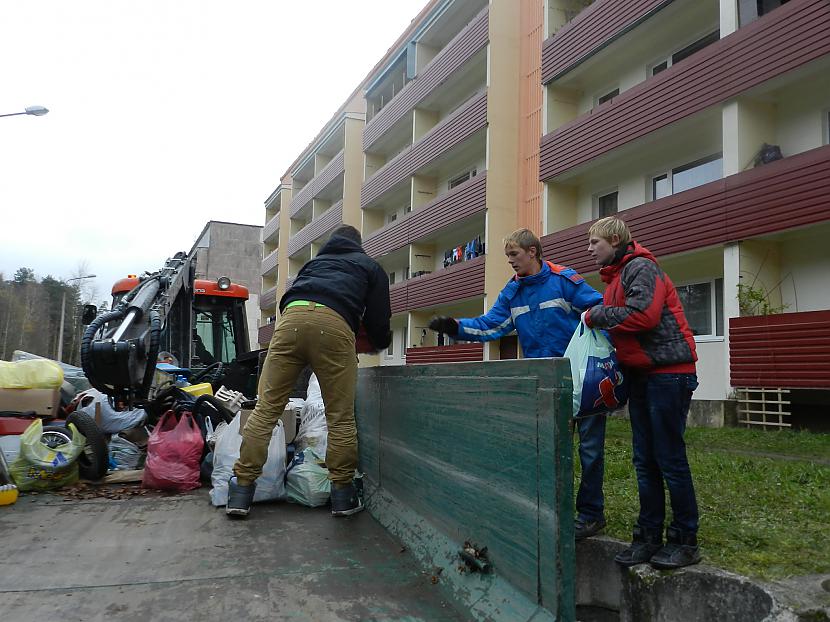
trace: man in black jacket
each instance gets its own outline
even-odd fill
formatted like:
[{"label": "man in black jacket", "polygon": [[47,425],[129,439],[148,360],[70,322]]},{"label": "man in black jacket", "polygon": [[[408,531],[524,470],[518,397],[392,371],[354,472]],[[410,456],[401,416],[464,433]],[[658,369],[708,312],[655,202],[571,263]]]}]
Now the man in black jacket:
[{"label": "man in black jacket", "polygon": [[352,482],[358,461],[354,405],[357,375],[356,336],[362,321],[372,346],[378,350],[387,348],[391,340],[389,286],[388,276],[380,266],[362,250],[360,233],[352,226],[342,225],[336,228],[317,256],[302,267],[293,284],[280,301],[281,318],[272,337],[258,387],[259,399],[244,428],[240,454],[230,481],[227,514],[233,516],[247,516],[253,499],[256,479],[261,475],[272,433],[300,373],[308,363],[318,377],[325,406],[328,431],[326,462],[332,484],[331,495],[333,516],[351,515],[364,508]]}]

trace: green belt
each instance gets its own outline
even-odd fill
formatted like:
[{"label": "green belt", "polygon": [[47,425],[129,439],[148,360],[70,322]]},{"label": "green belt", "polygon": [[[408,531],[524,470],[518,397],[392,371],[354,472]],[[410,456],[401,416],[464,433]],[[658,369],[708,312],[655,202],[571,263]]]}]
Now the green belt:
[{"label": "green belt", "polygon": [[327,308],[323,304],[311,301],[303,300],[296,300],[287,304],[285,308],[286,309],[297,306],[311,306],[312,304],[318,307]]}]

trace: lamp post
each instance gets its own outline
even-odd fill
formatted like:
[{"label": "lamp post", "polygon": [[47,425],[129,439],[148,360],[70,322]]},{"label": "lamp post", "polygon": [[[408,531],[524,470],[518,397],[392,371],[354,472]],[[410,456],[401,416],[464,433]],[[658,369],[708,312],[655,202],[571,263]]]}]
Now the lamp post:
[{"label": "lamp post", "polygon": [[23,115],[42,116],[47,114],[49,110],[42,106],[36,105],[34,106],[30,106],[25,108],[23,112],[12,113],[4,114],[0,114],[0,117],[4,117],[13,116]]},{"label": "lamp post", "polygon": [[[58,344],[56,360],[60,363],[62,358],[63,343],[64,321],[65,312],[66,290],[64,289],[62,297],[62,302],[60,318],[60,323]],[[94,278],[97,276],[93,274],[84,276],[66,279],[66,283],[73,281],[79,281],[90,278]]]}]

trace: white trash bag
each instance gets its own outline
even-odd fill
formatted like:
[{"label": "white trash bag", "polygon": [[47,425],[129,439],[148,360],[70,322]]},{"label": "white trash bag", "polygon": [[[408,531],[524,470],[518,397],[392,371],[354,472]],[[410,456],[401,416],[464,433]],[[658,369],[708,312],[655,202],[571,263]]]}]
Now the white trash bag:
[{"label": "white trash bag", "polygon": [[286,493],[289,501],[311,507],[318,507],[326,504],[329,500],[331,487],[328,470],[320,464],[324,460],[315,451],[314,447],[309,447],[296,455],[287,469],[286,478]]},{"label": "white trash bag", "polygon": [[588,327],[580,321],[563,355],[570,360],[573,385],[573,417],[581,417],[611,412],[624,406],[627,400],[627,388],[618,364],[614,348],[602,331]]},{"label": "white trash bag", "polygon": [[[228,494],[228,482],[233,474],[233,466],[239,457],[242,438],[240,431],[240,416],[236,415],[223,431],[219,425],[215,432],[222,431],[216,440],[213,452],[213,469],[211,477],[212,487],[210,494],[211,501],[214,506],[223,506],[227,504]],[[281,422],[274,428],[268,449],[267,460],[263,467],[263,473],[256,481],[256,487],[253,502],[280,500],[285,499],[286,450],[283,428]]]},{"label": "white trash bag", "polygon": [[311,374],[307,393],[307,397],[300,413],[300,425],[294,442],[298,453],[308,447],[313,447],[317,455],[325,458],[327,447],[327,429],[325,408],[316,374]]}]

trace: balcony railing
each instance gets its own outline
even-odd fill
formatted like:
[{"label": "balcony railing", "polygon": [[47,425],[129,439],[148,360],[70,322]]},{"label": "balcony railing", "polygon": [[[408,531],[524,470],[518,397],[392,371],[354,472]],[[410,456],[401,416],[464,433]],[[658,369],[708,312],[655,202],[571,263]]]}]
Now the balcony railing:
[{"label": "balcony railing", "polygon": [[460,362],[471,362],[483,360],[483,343],[469,343],[467,344],[457,344],[446,346],[408,348],[406,351],[406,365],[412,365],[437,363]]},{"label": "balcony railing", "polygon": [[384,193],[456,145],[462,142],[487,124],[487,92],[483,91],[470,98],[457,110],[433,128],[417,142],[399,154],[364,182],[361,194],[361,206],[365,207]]},{"label": "balcony railing", "polygon": [[264,276],[271,274],[277,268],[278,264],[278,250],[274,250],[267,255],[261,262],[261,274]]},{"label": "balcony railing", "polygon": [[268,310],[276,308],[276,300],[277,286],[274,286],[263,291],[260,297],[260,310]]},{"label": "balcony railing", "polygon": [[290,216],[294,217],[299,211],[304,206],[327,187],[338,175],[344,172],[344,152],[342,149],[328,164],[293,197],[290,203],[289,212]]},{"label": "balcony railing", "polygon": [[276,322],[272,322],[261,326],[258,330],[258,344],[263,348],[268,346],[275,330]]},{"label": "balcony railing", "polygon": [[[830,220],[830,146],[825,146],[758,167],[711,183],[633,208],[621,211],[618,215],[629,225],[636,239],[658,256],[663,256],[749,238]],[[587,273],[597,269],[586,250],[591,221],[542,237],[543,251],[546,257]]]},{"label": "balcony railing", "polygon": [[270,219],[265,225],[262,230],[261,235],[261,242],[265,243],[269,240],[279,231],[280,225],[280,214],[278,213]]},{"label": "balcony railing", "polygon": [[413,309],[442,305],[452,302],[478,297],[484,295],[484,277],[485,255],[434,272],[408,280],[390,287],[390,299],[393,314]]},{"label": "balcony railing", "polygon": [[546,181],[676,122],[691,116],[830,53],[830,3],[825,0],[792,0],[787,4],[625,92],[609,103],[557,129],[542,138],[540,154],[540,181]]},{"label": "balcony railing", "polygon": [[641,23],[669,4],[673,0],[627,0],[623,2],[616,0],[596,0],[545,42],[542,51],[542,82],[547,83],[566,73],[613,41]]},{"label": "balcony railing", "polygon": [[729,318],[730,366],[731,386],[736,387],[786,388],[804,388],[827,389],[830,385],[830,310],[809,312],[791,313],[753,317]]},{"label": "balcony railing", "polygon": [[462,184],[419,209],[385,226],[364,239],[363,248],[370,256],[375,257],[388,253],[436,232],[470,216],[486,210],[486,171]]},{"label": "balcony railing", "polygon": [[489,7],[485,9],[457,34],[421,72],[416,79],[405,86],[366,126],[363,133],[363,150],[368,151],[377,140],[446,80],[468,60],[487,44],[489,39]]},{"label": "balcony railing", "polygon": [[307,245],[330,231],[342,222],[342,209],[343,205],[342,200],[332,206],[322,214],[304,227],[292,237],[288,240],[288,255],[293,257],[295,255]]}]

